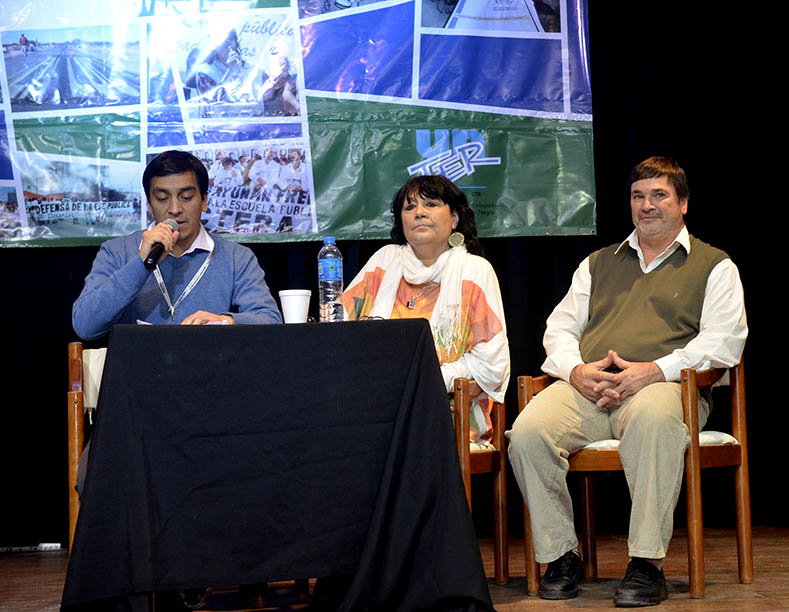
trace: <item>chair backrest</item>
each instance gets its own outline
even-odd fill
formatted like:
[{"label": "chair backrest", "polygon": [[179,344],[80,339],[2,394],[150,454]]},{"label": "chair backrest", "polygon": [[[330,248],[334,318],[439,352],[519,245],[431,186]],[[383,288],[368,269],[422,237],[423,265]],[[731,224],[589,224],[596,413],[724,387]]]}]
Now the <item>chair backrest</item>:
[{"label": "chair backrest", "polygon": [[520,413],[536,394],[545,389],[557,379],[547,374],[534,377],[530,376],[518,376],[518,409]]},{"label": "chair backrest", "polygon": [[69,526],[69,549],[71,551],[80,503],[76,488],[78,466],[84,443],[84,434],[83,347],[81,342],[74,342],[67,346],[68,369],[67,413],[68,417],[67,432],[68,470]]},{"label": "chair backrest", "polygon": [[729,369],[729,383],[731,390],[732,418],[732,434],[740,443],[742,447],[742,453],[747,456],[747,437],[746,414],[745,389],[745,375],[744,356],[742,356],[739,364]]},{"label": "chair backrest", "polygon": [[83,392],[83,405],[85,410],[96,409],[107,348],[91,349],[83,349],[81,342],[72,342],[68,347],[69,354],[68,358],[69,374],[69,392]]}]

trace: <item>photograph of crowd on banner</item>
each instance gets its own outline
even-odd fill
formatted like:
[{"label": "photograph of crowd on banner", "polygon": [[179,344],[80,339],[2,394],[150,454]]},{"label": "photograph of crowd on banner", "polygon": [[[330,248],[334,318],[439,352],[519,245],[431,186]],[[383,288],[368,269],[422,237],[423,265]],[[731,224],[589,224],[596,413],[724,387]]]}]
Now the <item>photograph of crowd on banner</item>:
[{"label": "photograph of crowd on banner", "polygon": [[140,104],[139,46],[138,27],[94,27],[13,31],[2,32],[3,57],[5,61],[11,107],[14,112],[49,110]]},{"label": "photograph of crowd on banner", "polygon": [[23,231],[21,222],[18,213],[18,204],[16,196],[16,192],[13,186],[0,186],[0,238],[5,239],[18,239],[23,237]]},{"label": "photograph of crowd on banner", "polygon": [[259,142],[231,148],[225,147],[190,151],[204,162],[209,175],[208,211],[203,214],[203,224],[210,232],[231,234],[290,233],[316,232],[316,218],[312,194],[312,172],[304,141],[283,141]]},{"label": "photograph of crowd on banner", "polygon": [[301,115],[304,103],[300,96],[298,81],[300,55],[289,13],[281,11],[239,15],[220,11],[208,17],[151,22],[148,27],[149,74],[149,104],[180,104],[187,120],[272,117],[292,117]]},{"label": "photograph of crowd on banner", "polygon": [[29,238],[59,238],[108,237],[127,234],[141,227],[141,204],[140,167],[139,163],[109,162],[99,165],[77,161],[65,162],[48,160],[38,155],[27,155],[18,157],[24,197],[24,206],[20,213],[23,217]]}]

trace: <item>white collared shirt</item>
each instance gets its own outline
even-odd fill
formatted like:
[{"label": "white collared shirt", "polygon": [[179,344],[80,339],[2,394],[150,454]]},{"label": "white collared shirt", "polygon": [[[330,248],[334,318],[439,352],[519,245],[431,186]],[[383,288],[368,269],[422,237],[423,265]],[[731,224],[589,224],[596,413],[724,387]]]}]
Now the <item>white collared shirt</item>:
[{"label": "white collared shirt", "polygon": [[[680,371],[685,368],[706,369],[712,367],[729,367],[739,363],[747,334],[747,325],[742,286],[736,265],[728,257],[716,265],[708,276],[702,308],[699,334],[685,346],[655,360],[667,381],[680,381]],[[548,318],[543,342],[547,357],[541,368],[544,372],[568,381],[573,368],[582,363],[579,346],[581,334],[588,322],[591,275],[588,257],[583,260],[574,274],[570,289]],[[635,229],[617,248],[617,252],[626,246],[634,249],[638,255],[642,271],[648,275],[680,247],[690,253],[690,237],[685,226],[672,243],[646,266]]]},{"label": "white collared shirt", "polygon": [[646,266],[643,253],[638,240],[637,230],[633,230],[629,236],[620,244],[614,253],[618,253],[627,245],[634,249],[638,256],[642,272],[646,274],[654,270],[664,261],[674,253],[680,246],[684,248],[686,253],[690,253],[690,235],[684,224],[679,233],[671,244],[667,246],[665,250],[656,257]]},{"label": "white collared shirt", "polygon": [[209,252],[212,252],[214,248],[214,241],[201,223],[199,229],[198,235],[187,250],[181,255],[185,255],[198,249],[205,250]]}]

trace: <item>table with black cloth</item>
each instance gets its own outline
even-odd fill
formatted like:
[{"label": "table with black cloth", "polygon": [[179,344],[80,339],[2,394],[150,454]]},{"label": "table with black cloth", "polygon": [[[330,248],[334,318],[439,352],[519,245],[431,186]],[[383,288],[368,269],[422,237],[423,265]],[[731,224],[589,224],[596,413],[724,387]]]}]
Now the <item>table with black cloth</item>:
[{"label": "table with black cloth", "polygon": [[110,337],[85,488],[62,600],[62,611],[133,609],[152,592],[350,574],[354,580],[339,610],[493,610],[459,471],[448,404],[428,323],[421,320],[262,326],[115,326]]}]

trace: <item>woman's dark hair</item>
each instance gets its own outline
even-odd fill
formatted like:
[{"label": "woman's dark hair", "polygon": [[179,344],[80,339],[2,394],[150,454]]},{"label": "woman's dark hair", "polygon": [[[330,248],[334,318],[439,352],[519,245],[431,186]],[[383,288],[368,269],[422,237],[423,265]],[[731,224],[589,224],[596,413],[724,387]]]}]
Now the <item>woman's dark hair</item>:
[{"label": "woman's dark hair", "polygon": [[441,175],[413,176],[399,189],[392,202],[391,208],[394,218],[394,224],[391,231],[391,239],[397,244],[404,246],[407,242],[403,228],[401,213],[405,202],[412,199],[416,195],[440,200],[448,205],[452,213],[457,213],[458,221],[455,231],[463,233],[468,252],[477,255],[484,256],[483,248],[477,237],[474,211],[470,208],[466,196],[452,181]]},{"label": "woman's dark hair", "polygon": [[205,197],[208,191],[209,181],[208,173],[203,163],[196,157],[190,153],[176,150],[170,150],[160,154],[148,164],[143,174],[142,181],[145,195],[150,199],[150,186],[153,178],[177,174],[182,174],[191,171],[195,173],[201,195]]}]

